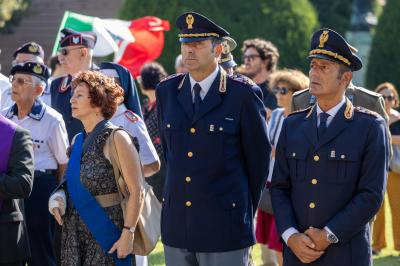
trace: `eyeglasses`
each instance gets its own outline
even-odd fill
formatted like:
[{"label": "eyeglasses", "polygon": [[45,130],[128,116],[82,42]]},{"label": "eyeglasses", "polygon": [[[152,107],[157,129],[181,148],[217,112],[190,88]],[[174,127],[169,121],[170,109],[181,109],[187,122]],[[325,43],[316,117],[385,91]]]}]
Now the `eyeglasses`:
[{"label": "eyeglasses", "polygon": [[19,85],[21,86],[25,84],[28,84],[33,85],[33,82],[28,81],[22,78],[15,78],[14,76],[10,76],[9,80],[11,84],[12,83],[16,82]]},{"label": "eyeglasses", "polygon": [[384,99],[385,100],[390,102],[394,100],[396,98],[394,96],[390,95],[391,96],[386,96],[382,95],[382,96]]},{"label": "eyeglasses", "polygon": [[256,58],[260,57],[262,56],[254,54],[252,55],[246,55],[242,56],[243,63],[244,62],[247,60],[252,61]]},{"label": "eyeglasses", "polygon": [[285,87],[276,87],[273,89],[273,93],[275,94],[279,94],[278,93],[282,95],[285,95],[291,90]]},{"label": "eyeglasses", "polygon": [[61,48],[59,51],[59,53],[63,55],[63,56],[67,56],[70,52],[70,51],[84,48],[86,47],[80,46],[78,47],[68,49],[66,48]]}]

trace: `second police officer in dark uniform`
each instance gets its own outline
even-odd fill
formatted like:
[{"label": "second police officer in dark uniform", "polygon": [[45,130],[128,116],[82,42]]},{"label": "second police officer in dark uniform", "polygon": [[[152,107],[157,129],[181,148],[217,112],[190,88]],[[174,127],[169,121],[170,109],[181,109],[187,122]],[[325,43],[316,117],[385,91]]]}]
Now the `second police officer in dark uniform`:
[{"label": "second police officer in dark uniform", "polygon": [[345,91],[351,81],[353,71],[359,70],[362,66],[361,60],[353,53],[344,38],[331,29],[322,29],[314,33],[311,43],[310,60],[310,91],[316,98],[316,104],[303,111],[292,113],[284,122],[277,146],[276,159],[272,181],[272,201],[278,230],[284,241],[284,266],[299,266],[305,263],[315,266],[355,265],[368,266],[372,263],[370,242],[369,240],[370,228],[368,223],[378,210],[383,200],[387,170],[389,143],[385,121],[376,113],[360,107],[355,107],[345,95]]},{"label": "second police officer in dark uniform", "polygon": [[161,139],[167,170],[164,192],[161,229],[166,261],[166,265],[235,266],[247,266],[248,258],[248,248],[255,243],[253,220],[261,192],[268,174],[268,162],[271,149],[266,132],[265,109],[260,88],[247,78],[243,77],[229,76],[218,64],[218,59],[222,51],[221,38],[230,34],[205,16],[192,12],[180,15],[176,22],[177,27],[181,30],[180,37],[182,57],[189,73],[172,76],[160,83],[157,88],[157,106]]}]

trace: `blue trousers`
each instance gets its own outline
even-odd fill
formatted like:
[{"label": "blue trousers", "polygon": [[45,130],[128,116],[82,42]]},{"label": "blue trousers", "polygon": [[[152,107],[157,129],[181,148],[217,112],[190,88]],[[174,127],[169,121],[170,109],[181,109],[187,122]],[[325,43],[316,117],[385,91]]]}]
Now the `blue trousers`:
[{"label": "blue trousers", "polygon": [[191,252],[184,249],[176,248],[164,245],[164,250],[166,266],[248,266],[249,252],[249,248],[247,248],[225,252],[206,253],[198,252]]},{"label": "blue trousers", "polygon": [[55,225],[55,220],[48,210],[48,200],[51,194],[56,187],[57,183],[55,176],[48,174],[38,174],[35,170],[33,189],[30,197],[25,200],[26,221],[28,232],[32,256],[28,263],[29,266],[56,266],[56,262],[53,248],[53,244]]}]

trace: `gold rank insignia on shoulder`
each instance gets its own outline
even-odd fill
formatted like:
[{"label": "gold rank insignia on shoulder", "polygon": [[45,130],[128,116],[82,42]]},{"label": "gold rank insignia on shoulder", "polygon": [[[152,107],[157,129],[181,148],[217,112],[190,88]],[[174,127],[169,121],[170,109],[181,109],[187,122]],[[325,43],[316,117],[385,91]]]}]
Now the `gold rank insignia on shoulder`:
[{"label": "gold rank insignia on shoulder", "polygon": [[320,42],[318,47],[323,48],[326,42],[328,41],[329,37],[329,31],[323,31],[321,35],[320,36],[319,40]]},{"label": "gold rank insignia on shoulder", "polygon": [[188,29],[193,29],[194,19],[193,15],[192,14],[188,14],[186,18],[186,22],[188,26]]},{"label": "gold rank insignia on shoulder", "polygon": [[38,46],[36,44],[32,43],[28,48],[29,52],[34,53],[36,53],[38,50]]},{"label": "gold rank insignia on shoulder", "polygon": [[42,74],[43,69],[42,68],[39,64],[36,64],[33,68],[33,72],[37,74]]},{"label": "gold rank insignia on shoulder", "polygon": [[354,108],[351,102],[347,97],[346,100],[346,107],[344,113],[344,117],[347,119],[351,119],[353,117],[354,109]]}]

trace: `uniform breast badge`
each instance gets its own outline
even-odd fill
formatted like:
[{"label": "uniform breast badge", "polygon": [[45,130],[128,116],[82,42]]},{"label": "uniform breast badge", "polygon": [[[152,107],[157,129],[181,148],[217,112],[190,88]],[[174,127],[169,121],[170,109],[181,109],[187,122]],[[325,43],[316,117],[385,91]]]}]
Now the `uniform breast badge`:
[{"label": "uniform breast badge", "polygon": [[332,150],[330,153],[330,158],[335,158],[336,156],[335,157],[336,153],[335,155],[335,150]]},{"label": "uniform breast badge", "polygon": [[214,125],[210,125],[209,130],[210,132],[214,132],[215,128]]}]

